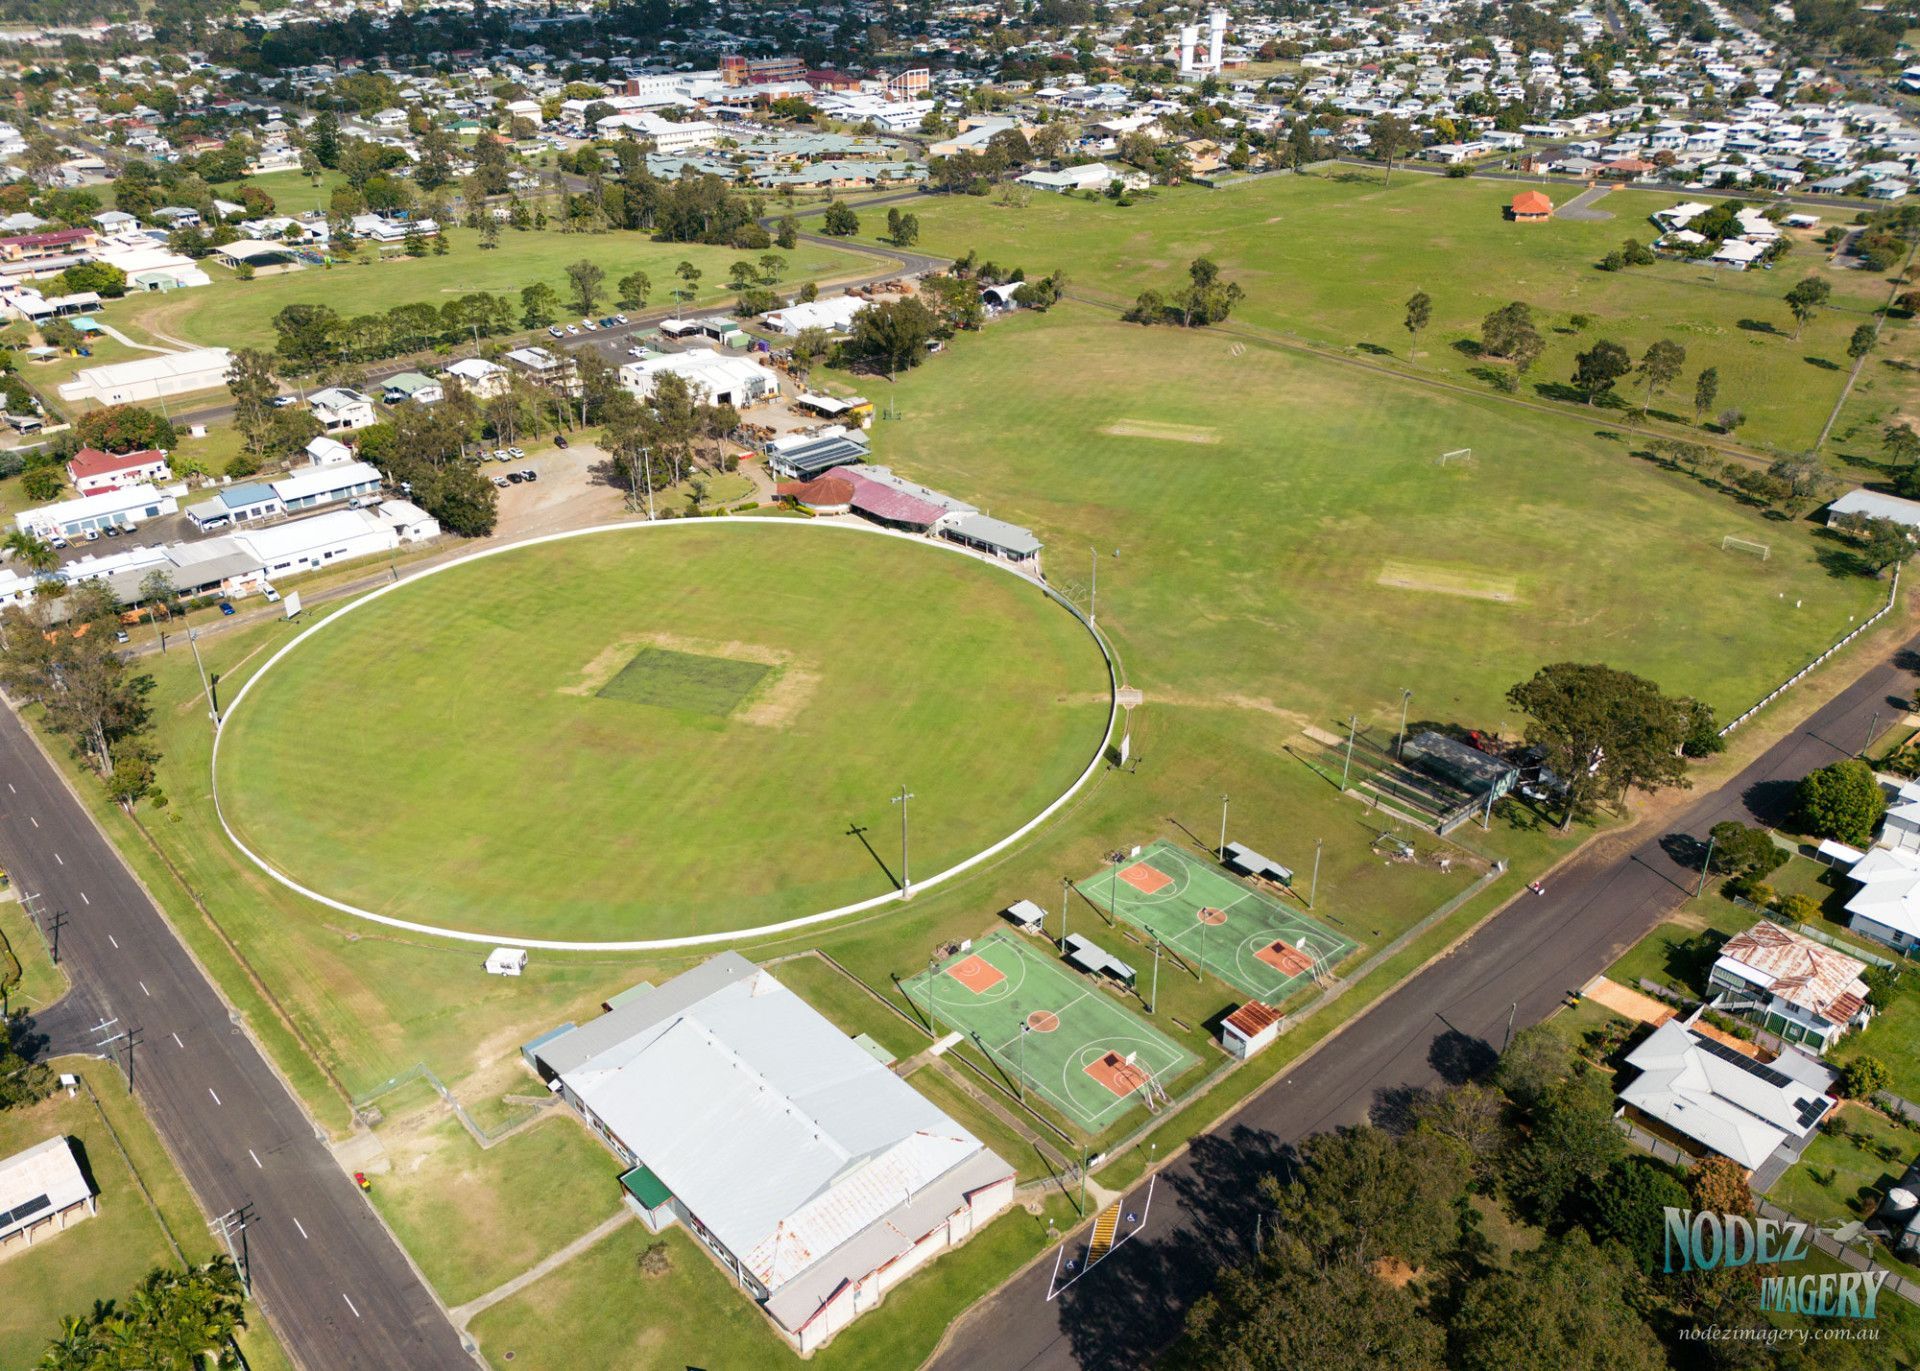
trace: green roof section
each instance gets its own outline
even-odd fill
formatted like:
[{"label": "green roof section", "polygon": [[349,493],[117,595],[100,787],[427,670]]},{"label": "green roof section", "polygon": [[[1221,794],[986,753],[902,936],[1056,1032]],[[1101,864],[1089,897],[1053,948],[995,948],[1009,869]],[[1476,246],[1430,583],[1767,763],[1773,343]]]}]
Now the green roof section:
[{"label": "green roof section", "polygon": [[883,1065],[891,1066],[896,1059],[894,1055],[867,1033],[862,1032],[853,1037],[854,1042]]},{"label": "green roof section", "polygon": [[650,982],[642,981],[609,997],[604,1003],[608,1012],[618,1009],[625,1004],[650,992],[654,988]]},{"label": "green roof section", "polygon": [[635,1167],[620,1177],[620,1183],[641,1206],[650,1211],[657,1209],[672,1199],[672,1194],[653,1172],[643,1164]]}]

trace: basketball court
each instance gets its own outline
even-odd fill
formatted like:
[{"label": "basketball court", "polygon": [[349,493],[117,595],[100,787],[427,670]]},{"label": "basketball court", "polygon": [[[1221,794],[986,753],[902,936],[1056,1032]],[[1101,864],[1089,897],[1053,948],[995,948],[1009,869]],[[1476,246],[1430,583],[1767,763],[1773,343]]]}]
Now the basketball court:
[{"label": "basketball court", "polygon": [[1318,976],[1329,974],[1358,944],[1310,917],[1239,881],[1202,856],[1198,857],[1163,839],[1143,850],[1140,855],[1078,883],[1078,890],[1098,906],[1157,939],[1169,949],[1227,983],[1268,1004],[1277,1004]]},{"label": "basketball court", "polygon": [[1161,1108],[1170,1083],[1196,1062],[1193,1054],[1108,997],[1059,961],[1011,934],[997,932],[975,943],[971,950],[903,983],[911,1002],[926,1011],[937,1032],[958,1031],[973,1041],[1001,1070],[1088,1133],[1098,1133],[1134,1107]]}]

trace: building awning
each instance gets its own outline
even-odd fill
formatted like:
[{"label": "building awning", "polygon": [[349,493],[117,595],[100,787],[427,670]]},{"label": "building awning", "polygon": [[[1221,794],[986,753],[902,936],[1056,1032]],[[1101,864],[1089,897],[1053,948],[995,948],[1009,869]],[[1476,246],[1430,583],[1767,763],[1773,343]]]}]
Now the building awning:
[{"label": "building awning", "polygon": [[672,1193],[651,1170],[642,1163],[620,1177],[620,1184],[641,1206],[650,1211],[658,1209],[672,1198]]}]

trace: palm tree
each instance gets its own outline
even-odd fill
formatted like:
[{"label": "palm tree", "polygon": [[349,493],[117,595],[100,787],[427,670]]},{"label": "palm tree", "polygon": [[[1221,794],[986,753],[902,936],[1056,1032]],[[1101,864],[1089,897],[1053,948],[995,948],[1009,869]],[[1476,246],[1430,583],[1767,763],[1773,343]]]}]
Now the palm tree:
[{"label": "palm tree", "polygon": [[0,547],[9,555],[18,557],[33,573],[42,574],[52,570],[59,565],[59,558],[54,548],[47,542],[24,530],[15,530],[0,540]]}]

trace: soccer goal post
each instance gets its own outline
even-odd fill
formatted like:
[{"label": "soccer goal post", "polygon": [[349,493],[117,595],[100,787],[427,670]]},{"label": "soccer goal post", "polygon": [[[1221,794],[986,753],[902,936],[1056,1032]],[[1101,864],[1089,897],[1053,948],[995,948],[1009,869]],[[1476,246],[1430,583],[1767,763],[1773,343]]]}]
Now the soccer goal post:
[{"label": "soccer goal post", "polygon": [[1737,552],[1756,557],[1765,562],[1770,556],[1770,544],[1729,535],[1722,539],[1722,550]]},{"label": "soccer goal post", "polygon": [[1441,453],[1437,459],[1437,463],[1442,466],[1471,463],[1473,454],[1471,448],[1462,448]]}]

